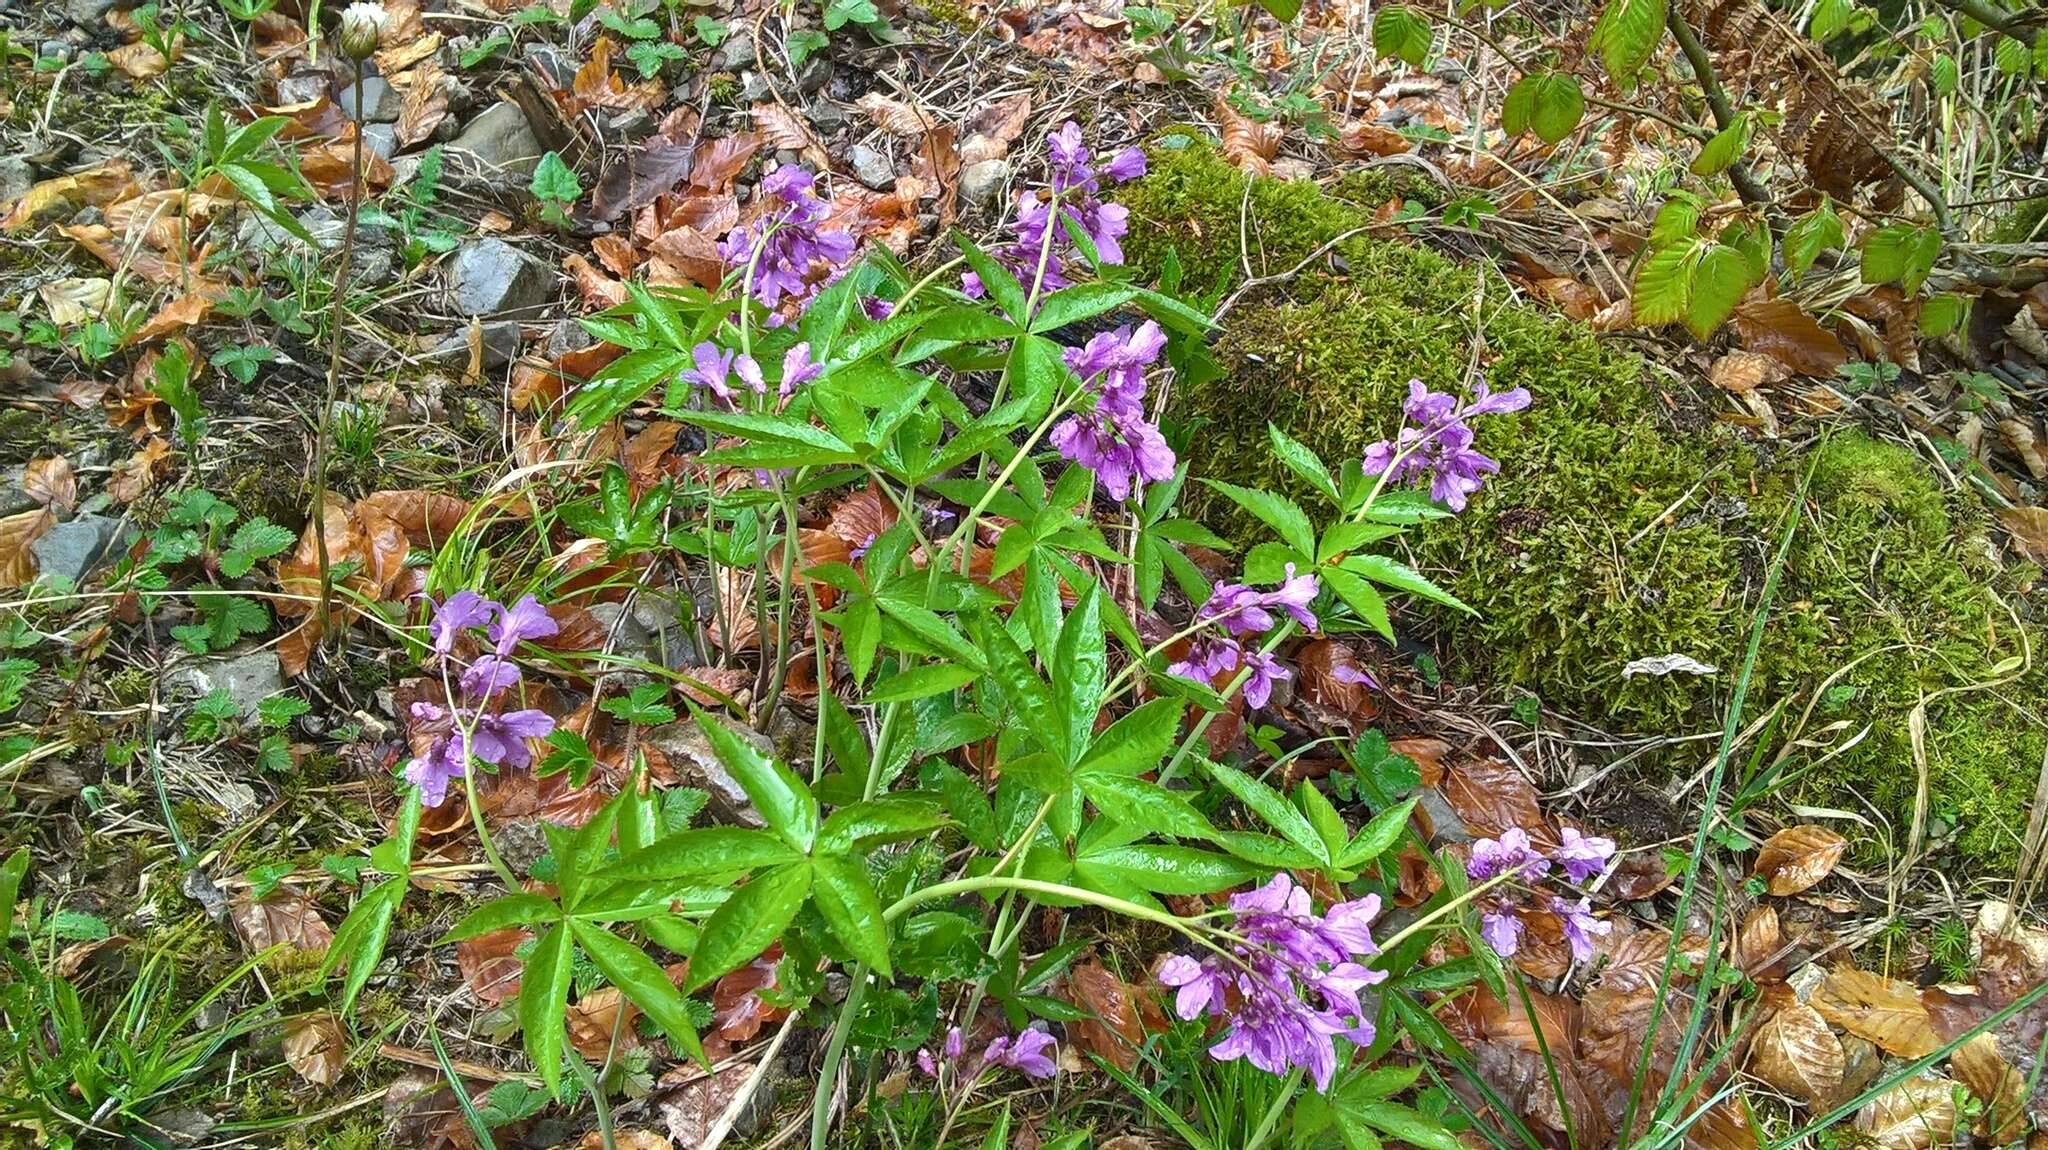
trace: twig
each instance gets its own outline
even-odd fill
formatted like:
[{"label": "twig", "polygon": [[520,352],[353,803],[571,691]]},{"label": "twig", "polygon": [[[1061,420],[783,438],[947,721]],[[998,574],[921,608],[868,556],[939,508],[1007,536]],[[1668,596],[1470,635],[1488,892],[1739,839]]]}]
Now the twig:
[{"label": "twig", "polygon": [[319,594],[315,607],[318,632],[317,643],[324,644],[330,631],[330,599],[332,592],[332,568],[326,533],[327,463],[333,409],[336,402],[346,311],[346,289],[349,279],[361,199],[368,191],[363,179],[363,93],[366,69],[362,57],[354,61],[355,82],[353,86],[353,138],[350,197],[345,221],[338,273],[331,302],[332,320],[329,362],[322,404],[318,419],[313,458],[314,484],[312,515],[317,546]]},{"label": "twig", "polygon": [[[1715,72],[1706,50],[1677,8],[1667,10],[1666,24],[1692,68],[1719,128],[1725,131],[1736,121],[1735,111]],[[1741,161],[1737,160],[1727,168],[1727,173],[1744,203],[1765,209],[1768,216],[1776,216],[1772,199]],[[1784,224],[1781,220],[1769,219],[1773,233],[1781,232]]]}]

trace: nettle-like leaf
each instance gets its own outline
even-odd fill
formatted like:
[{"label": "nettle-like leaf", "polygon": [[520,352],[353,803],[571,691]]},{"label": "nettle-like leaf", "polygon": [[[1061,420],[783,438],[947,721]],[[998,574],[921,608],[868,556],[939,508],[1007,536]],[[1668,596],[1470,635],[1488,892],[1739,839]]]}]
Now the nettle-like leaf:
[{"label": "nettle-like leaf", "polygon": [[219,561],[220,573],[231,578],[239,578],[247,574],[257,562],[280,553],[293,544],[295,536],[291,531],[261,516],[242,523],[235,531],[222,551]]},{"label": "nettle-like leaf", "polygon": [[1585,110],[1584,94],[1577,79],[1571,75],[1552,70],[1531,71],[1510,88],[1503,105],[1502,126],[1509,135],[1519,135],[1532,129],[1546,143],[1557,144],[1577,129]]},{"label": "nettle-like leaf", "polygon": [[1787,227],[1782,240],[1781,250],[1788,272],[1795,276],[1803,274],[1826,251],[1841,248],[1845,241],[1843,226],[1829,199],[1824,197],[1821,203]]},{"label": "nettle-like leaf", "polygon": [[1416,11],[1404,5],[1394,4],[1381,8],[1374,18],[1371,32],[1373,47],[1377,53],[1398,58],[1412,67],[1421,67],[1427,59],[1433,40],[1433,32],[1428,21]]},{"label": "nettle-like leaf", "polygon": [[1862,247],[1861,277],[1864,283],[1877,284],[1897,282],[1908,296],[1915,294],[1931,272],[1942,247],[1942,237],[1935,228],[1899,223],[1874,230],[1865,237]]},{"label": "nettle-like leaf", "polygon": [[1608,0],[1591,34],[1588,47],[1599,54],[1610,77],[1625,91],[1632,89],[1636,77],[1653,54],[1664,33],[1666,16],[1666,0]]}]

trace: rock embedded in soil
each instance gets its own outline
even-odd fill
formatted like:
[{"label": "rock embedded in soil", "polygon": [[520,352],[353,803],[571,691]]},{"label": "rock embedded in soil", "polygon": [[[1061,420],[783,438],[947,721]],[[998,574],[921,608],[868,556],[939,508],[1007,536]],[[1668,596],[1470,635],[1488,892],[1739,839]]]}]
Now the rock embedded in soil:
[{"label": "rock embedded in soil", "polygon": [[989,159],[975,162],[963,168],[960,177],[960,193],[963,202],[972,207],[984,207],[995,200],[1009,174],[1007,161],[1003,159]]},{"label": "rock embedded in soil", "polygon": [[[693,721],[684,721],[649,730],[645,736],[650,744],[665,754],[684,783],[704,789],[710,797],[706,807],[717,822],[761,829],[767,824],[738,781],[727,769]],[[762,754],[772,756],[775,750],[767,739],[750,729],[734,725],[730,728],[740,737],[757,747]]]},{"label": "rock embedded in soil", "polygon": [[450,261],[446,270],[450,307],[465,316],[503,316],[529,313],[537,311],[553,298],[559,277],[553,268],[504,240],[494,237],[465,242]]},{"label": "rock embedded in soil", "polygon": [[[399,118],[403,101],[399,93],[382,77],[370,76],[361,81],[362,121],[369,124],[392,123]],[[343,114],[352,117],[356,114],[357,84],[349,84],[339,95],[337,103]]]},{"label": "rock embedded in soil", "polygon": [[189,659],[170,669],[165,678],[173,687],[201,697],[224,687],[244,720],[256,719],[260,701],[285,689],[278,656],[271,650],[247,649]]},{"label": "rock embedded in soil", "polygon": [[97,30],[101,28],[107,14],[119,5],[119,0],[67,0],[65,7],[65,15],[75,23]]},{"label": "rock embedded in soil", "polygon": [[388,161],[397,151],[396,129],[393,124],[371,123],[364,128],[363,133],[364,146],[366,151]]},{"label": "rock embedded in soil", "polygon": [[866,145],[856,145],[849,150],[847,158],[858,181],[873,190],[882,191],[891,188],[895,181],[895,166],[887,155]]},{"label": "rock embedded in soil", "polygon": [[33,167],[25,157],[19,156],[0,157],[0,204],[7,204],[19,199],[31,189],[35,181]]},{"label": "rock embedded in soil", "polygon": [[30,546],[40,577],[61,578],[75,585],[81,583],[110,558],[114,545],[121,535],[122,521],[116,518],[87,514],[53,526]]},{"label": "rock embedded in soil", "polygon": [[530,181],[544,150],[520,107],[508,101],[500,101],[476,116],[447,147],[450,177],[459,185],[468,183],[514,190],[522,188]]}]

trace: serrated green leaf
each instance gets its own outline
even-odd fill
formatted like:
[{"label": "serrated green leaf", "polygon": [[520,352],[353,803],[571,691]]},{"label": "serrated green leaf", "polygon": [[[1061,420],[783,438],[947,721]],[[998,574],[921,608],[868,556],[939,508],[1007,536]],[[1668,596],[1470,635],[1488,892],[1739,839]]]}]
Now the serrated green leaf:
[{"label": "serrated green leaf", "polygon": [[563,1059],[567,1002],[573,968],[571,938],[567,927],[558,923],[546,932],[524,963],[517,1012],[528,1058],[551,1094],[559,1091]]},{"label": "serrated green leaf", "polygon": [[855,959],[867,965],[885,980],[892,977],[888,931],[883,918],[883,906],[860,861],[840,856],[821,856],[813,861],[811,896],[829,928]]},{"label": "serrated green leaf", "polygon": [[1695,175],[1708,176],[1719,174],[1739,160],[1748,146],[1752,125],[1751,117],[1746,113],[1739,113],[1733,122],[1710,138],[1692,164],[1691,169]]},{"label": "serrated green leaf", "polygon": [[1632,298],[1633,313],[1636,321],[1644,325],[1657,326],[1680,320],[1686,316],[1690,305],[1692,286],[1692,270],[1699,244],[1697,238],[1689,238],[1671,246],[1655,250],[1638,266]]},{"label": "serrated green leaf", "polygon": [[812,866],[806,860],[763,872],[735,890],[704,924],[691,963],[686,992],[693,992],[758,956],[782,935],[801,907],[811,888]]},{"label": "serrated green leaf", "polygon": [[1428,57],[1433,40],[1433,32],[1427,20],[1414,10],[1404,5],[1394,4],[1381,8],[1374,16],[1371,33],[1374,50],[1382,56],[1393,56],[1413,67],[1421,67]]},{"label": "serrated green leaf", "polygon": [[1704,340],[1728,318],[1749,288],[1750,264],[1740,251],[1724,244],[1714,243],[1706,246],[1694,269],[1684,323],[1696,338]]},{"label": "serrated green leaf", "polygon": [[1666,16],[1665,0],[1608,0],[1589,38],[1589,48],[1599,54],[1610,77],[1624,92],[1632,89],[1637,75],[1652,56],[1664,33]]}]

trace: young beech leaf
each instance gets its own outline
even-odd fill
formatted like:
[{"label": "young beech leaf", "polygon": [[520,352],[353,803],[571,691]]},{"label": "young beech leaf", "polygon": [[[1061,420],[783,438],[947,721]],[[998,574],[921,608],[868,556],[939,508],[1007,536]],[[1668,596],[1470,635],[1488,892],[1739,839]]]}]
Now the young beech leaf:
[{"label": "young beech leaf", "polygon": [[1712,137],[1704,146],[1691,166],[1692,173],[1702,176],[1711,176],[1724,171],[1740,159],[1748,143],[1751,130],[1751,119],[1747,113],[1737,115],[1733,122]]},{"label": "young beech leaf", "polygon": [[1598,52],[1609,75],[1624,91],[1631,90],[1636,76],[1650,59],[1663,35],[1666,15],[1666,0],[1608,0],[1591,34],[1589,47]]},{"label": "young beech leaf", "polygon": [[1788,272],[1795,276],[1803,274],[1823,252],[1841,247],[1845,241],[1843,227],[1829,200],[1824,198],[1822,203],[1787,227],[1782,240],[1782,251]]},{"label": "young beech leaf", "polygon": [[1694,268],[1689,302],[1684,319],[1687,327],[1696,338],[1704,340],[1730,316],[1749,286],[1750,264],[1739,250],[1716,242],[1707,246]]},{"label": "young beech leaf", "polygon": [[1371,33],[1374,48],[1377,53],[1397,57],[1412,67],[1421,67],[1426,60],[1433,40],[1432,30],[1427,20],[1411,8],[1396,4],[1383,7],[1374,17]]},{"label": "young beech leaf", "polygon": [[1510,89],[1503,107],[1502,121],[1504,129],[1513,136],[1532,129],[1547,143],[1559,143],[1577,129],[1585,108],[1584,96],[1577,79],[1551,70],[1528,73]]},{"label": "young beech leaf", "polygon": [[1678,243],[1654,250],[1643,260],[1636,273],[1632,303],[1635,319],[1648,327],[1674,322],[1687,314],[1692,289],[1691,270],[1700,241],[1690,237]]}]

